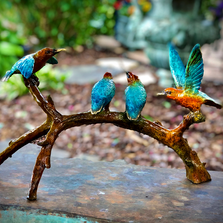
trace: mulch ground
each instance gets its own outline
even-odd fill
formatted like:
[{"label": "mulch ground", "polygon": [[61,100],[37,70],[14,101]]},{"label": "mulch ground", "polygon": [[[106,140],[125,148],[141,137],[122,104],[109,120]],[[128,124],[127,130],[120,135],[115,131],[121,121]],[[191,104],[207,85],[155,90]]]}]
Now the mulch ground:
[{"label": "mulch ground", "polygon": [[[131,163],[141,165],[165,167],[184,168],[184,164],[173,150],[159,143],[154,139],[130,130],[122,129],[110,124],[98,124],[94,125],[77,127],[68,130],[61,133],[55,144],[56,147],[70,152],[70,158],[82,153],[99,156],[101,160],[113,161],[115,159],[124,159],[127,163]],[[223,170],[223,109],[220,110],[213,107],[202,105],[202,111],[206,116],[206,123],[195,124],[184,134],[193,150],[197,152],[202,162],[206,162],[207,169],[212,170]],[[34,101],[30,95],[25,95],[10,102],[6,101],[1,101],[0,112],[0,140],[12,139],[18,137],[41,123],[45,120],[46,116]],[[161,97],[157,97],[156,93],[164,90],[156,84],[146,86],[147,96],[147,102],[143,110],[142,115],[153,121],[159,120],[167,128],[174,128],[182,121],[183,115],[187,114],[188,110],[181,107],[174,102]],[[49,93],[54,100],[57,110],[63,114],[70,114],[88,111],[90,108],[90,99],[92,84],[80,85],[65,85],[68,92],[66,95],[56,91],[46,91],[42,92],[46,97]],[[72,53],[58,59],[62,65],[92,64],[97,58],[118,56],[111,52],[99,52],[92,49],[90,50],[85,50],[81,53]],[[110,110],[117,111],[125,111],[124,91],[127,85],[119,85],[116,85],[116,94],[110,106]],[[202,84],[202,90],[210,96],[219,100],[223,103],[223,95],[222,86],[209,82]]]}]

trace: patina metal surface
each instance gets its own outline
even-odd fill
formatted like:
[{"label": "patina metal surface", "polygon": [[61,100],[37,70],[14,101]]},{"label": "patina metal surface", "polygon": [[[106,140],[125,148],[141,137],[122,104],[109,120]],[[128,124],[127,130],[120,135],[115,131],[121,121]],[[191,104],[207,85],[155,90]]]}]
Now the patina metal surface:
[{"label": "patina metal surface", "polygon": [[124,161],[106,162],[92,162],[75,159],[52,159],[52,168],[45,171],[39,186],[38,200],[31,202],[26,199],[25,195],[29,186],[30,178],[37,154],[40,148],[35,151],[29,149],[29,146],[25,146],[12,157],[1,165],[0,172],[0,222],[22,222],[21,219],[25,222],[43,222],[44,217],[48,218],[50,222],[55,222],[56,218],[60,222],[76,222],[175,222],[223,222],[223,172],[211,172],[213,181],[197,185],[193,184],[185,178],[185,170],[154,168],[145,167],[125,164]]},{"label": "patina metal surface", "polygon": [[37,192],[38,186],[45,168],[51,168],[51,153],[54,143],[61,132],[67,129],[74,127],[99,123],[111,123],[119,127],[134,130],[152,137],[165,145],[166,145],[173,149],[185,163],[187,179],[196,184],[203,183],[211,180],[211,177],[205,168],[205,163],[201,162],[196,152],[191,149],[187,141],[183,136],[183,133],[194,123],[199,123],[205,121],[203,120],[197,119],[195,115],[190,113],[184,116],[182,122],[174,129],[165,129],[160,122],[152,122],[140,116],[137,120],[129,120],[127,117],[126,112],[111,112],[107,110],[103,111],[96,115],[91,114],[91,112],[85,112],[69,115],[61,115],[56,109],[52,98],[48,95],[47,99],[42,95],[37,86],[32,84],[31,80],[24,78],[24,83],[37,103],[47,115],[46,121],[41,125],[19,137],[19,138],[9,142],[9,146],[4,151],[0,153],[0,165],[15,153],[19,149],[23,146],[42,136],[46,136],[45,140],[37,143],[38,145],[42,146],[34,166],[29,192],[27,199],[32,200],[32,201],[37,199]]}]

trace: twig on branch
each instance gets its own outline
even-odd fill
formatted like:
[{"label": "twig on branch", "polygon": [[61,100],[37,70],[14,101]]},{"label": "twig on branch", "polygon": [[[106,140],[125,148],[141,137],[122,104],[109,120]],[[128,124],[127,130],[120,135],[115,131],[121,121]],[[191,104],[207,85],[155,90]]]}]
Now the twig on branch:
[{"label": "twig on branch", "polygon": [[160,122],[156,123],[149,121],[142,117],[141,117],[136,121],[130,121],[127,117],[125,112],[111,112],[106,110],[96,115],[93,115],[89,112],[70,115],[63,115],[58,112],[55,107],[52,99],[49,95],[47,101],[40,92],[37,86],[32,84],[29,80],[24,79],[24,83],[38,104],[47,115],[46,121],[40,126],[31,131],[28,132],[9,144],[8,148],[0,154],[0,164],[2,163],[15,152],[23,146],[40,137],[46,134],[46,138],[43,142],[38,143],[42,148],[37,158],[32,177],[28,198],[30,200],[35,200],[37,197],[37,189],[42,175],[45,168],[50,168],[51,164],[50,163],[51,151],[55,141],[61,132],[67,129],[83,125],[87,125],[101,123],[110,123],[122,128],[129,129],[148,135],[171,148],[178,154],[185,164],[187,178],[194,183],[200,183],[210,181],[211,177],[205,168],[203,163],[201,163],[195,151],[193,151],[188,144],[187,140],[183,138],[184,131],[188,129],[190,125],[204,121],[202,114],[195,114],[191,113],[185,116],[183,120],[177,128],[170,130],[163,127]]}]

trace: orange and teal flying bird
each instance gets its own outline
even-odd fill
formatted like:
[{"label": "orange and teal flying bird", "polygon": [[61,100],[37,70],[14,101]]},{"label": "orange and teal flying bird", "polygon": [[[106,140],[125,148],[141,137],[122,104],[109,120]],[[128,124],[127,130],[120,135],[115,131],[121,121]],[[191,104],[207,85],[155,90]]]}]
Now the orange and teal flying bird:
[{"label": "orange and teal flying bird", "polygon": [[128,82],[128,86],[125,91],[126,101],[126,113],[129,120],[137,120],[140,116],[142,110],[146,102],[147,95],[145,89],[143,85],[139,79],[137,75],[135,75],[130,72],[126,72]]},{"label": "orange and teal flying bird", "polygon": [[58,62],[54,56],[53,58],[53,56],[62,51],[65,51],[65,49],[58,49],[58,50],[50,48],[44,48],[32,54],[30,54],[22,58],[14,64],[10,71],[7,71],[5,75],[2,79],[2,81],[6,81],[14,74],[22,74],[24,78],[29,79],[27,78],[33,77],[35,81],[36,79],[36,78],[33,74],[40,70],[46,63],[53,64],[57,64]]},{"label": "orange and teal flying bird", "polygon": [[203,61],[199,43],[195,45],[190,54],[186,68],[185,67],[179,55],[172,44],[169,44],[169,62],[171,73],[173,77],[176,88],[167,88],[161,93],[156,94],[159,95],[164,95],[168,98],[176,101],[177,103],[193,112],[199,112],[202,104],[207,104],[205,105],[213,106],[219,109],[223,106],[203,92],[198,89],[200,89],[201,81],[203,77],[204,70],[203,69]]},{"label": "orange and teal flying bird", "polygon": [[91,110],[90,110],[92,114],[96,114],[100,112],[104,109],[107,111],[109,110],[109,105],[113,97],[114,97],[116,88],[114,83],[112,79],[112,74],[108,72],[106,72],[101,80],[99,81],[93,86],[91,96]]}]

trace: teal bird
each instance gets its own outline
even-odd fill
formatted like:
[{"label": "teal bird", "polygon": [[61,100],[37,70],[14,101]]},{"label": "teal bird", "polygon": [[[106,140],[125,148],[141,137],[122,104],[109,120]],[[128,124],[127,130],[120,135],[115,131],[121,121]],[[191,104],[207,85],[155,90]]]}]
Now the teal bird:
[{"label": "teal bird", "polygon": [[190,54],[186,68],[184,66],[182,61],[177,52],[172,44],[169,44],[169,61],[171,73],[175,82],[176,88],[166,88],[163,93],[158,93],[158,95],[164,95],[168,98],[174,100],[179,104],[193,112],[200,112],[200,108],[202,104],[207,104],[205,105],[213,106],[219,109],[223,108],[218,102],[203,92],[198,89],[200,89],[201,81],[203,77],[204,70],[203,69],[203,61],[199,43],[195,45]]},{"label": "teal bird", "polygon": [[135,75],[130,72],[126,72],[128,82],[128,86],[125,91],[126,101],[126,113],[129,120],[137,120],[139,117],[144,106],[146,102],[147,95],[143,85],[136,75]]},{"label": "teal bird", "polygon": [[59,50],[48,48],[48,47],[40,50],[35,53],[27,55],[16,62],[12,67],[10,71],[7,71],[5,75],[2,79],[2,81],[6,81],[14,74],[22,74],[24,78],[29,79],[31,76],[33,81],[38,79],[37,77],[33,75],[35,73],[41,69],[47,63],[53,64],[57,64],[58,62],[55,57],[52,57],[56,54],[62,51],[65,51],[65,49],[57,49]]},{"label": "teal bird", "polygon": [[92,114],[96,114],[100,112],[105,108],[106,111],[109,111],[109,105],[113,97],[114,97],[116,88],[114,83],[112,79],[112,74],[108,72],[106,72],[101,80],[99,81],[93,86],[91,96],[91,110],[90,110]]}]

